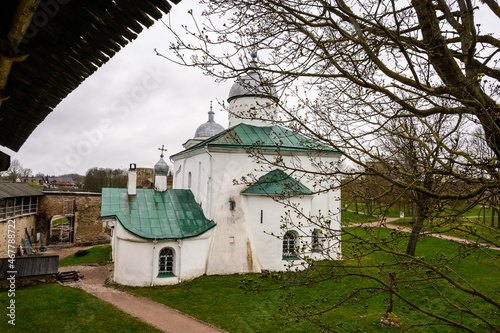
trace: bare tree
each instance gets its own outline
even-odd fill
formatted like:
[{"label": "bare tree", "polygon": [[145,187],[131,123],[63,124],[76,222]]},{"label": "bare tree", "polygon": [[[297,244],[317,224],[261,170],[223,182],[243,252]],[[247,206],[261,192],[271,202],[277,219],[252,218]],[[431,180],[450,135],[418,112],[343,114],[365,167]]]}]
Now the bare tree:
[{"label": "bare tree", "polygon": [[7,171],[6,171],[2,173],[3,178],[7,181],[14,182],[18,180],[19,178],[24,177],[28,177],[32,175],[32,170],[28,168],[24,168],[18,159],[13,159],[11,163]]},{"label": "bare tree", "polygon": [[[460,298],[451,298],[449,292],[475,297],[498,311],[500,304],[461,277],[452,276],[450,266],[456,257],[425,260],[417,256],[417,244],[425,220],[436,219],[451,222],[467,209],[496,192],[499,186],[500,131],[499,80],[500,41],[497,28],[500,16],[500,8],[496,1],[394,1],[357,0],[349,1],[272,1],[202,1],[206,6],[203,24],[197,18],[193,29],[185,28],[182,34],[172,29],[177,41],[170,46],[175,55],[169,59],[187,66],[196,66],[218,79],[230,79],[247,72],[259,70],[261,82],[271,82],[282,91],[280,107],[282,124],[314,140],[343,152],[346,164],[352,165],[351,170],[317,162],[315,171],[301,169],[296,165],[284,165],[280,158],[271,159],[255,150],[252,154],[272,165],[306,172],[317,179],[316,191],[329,191],[328,182],[335,178],[340,184],[347,176],[352,181],[368,176],[382,179],[385,190],[371,193],[370,197],[379,197],[386,192],[409,196],[417,206],[418,216],[411,235],[391,234],[389,241],[376,236],[366,239],[346,229],[346,234],[357,242],[357,250],[346,249],[343,256],[356,259],[375,252],[383,252],[394,260],[392,264],[381,263],[376,273],[332,261],[329,278],[360,276],[376,282],[381,288],[354,288],[349,297],[369,297],[374,290],[388,290],[391,295],[430,318],[426,325],[441,323],[474,332],[475,327],[456,318],[455,312],[470,316],[492,331],[498,331],[494,316],[486,315],[464,305]],[[394,281],[387,283],[387,276],[418,286],[424,292],[447,303],[443,314],[438,314],[421,305],[413,298],[397,290]],[[326,231],[331,216],[306,217]],[[260,63],[249,61],[245,55],[253,48],[259,49]],[[407,242],[406,251],[401,252],[396,245],[402,237]],[[448,209],[450,203],[460,203],[458,210]],[[330,306],[332,310],[346,302],[342,300]],[[477,245],[464,251],[483,251]],[[474,151],[474,145],[482,147],[482,154]],[[285,217],[286,224],[293,224],[292,217]],[[498,272],[498,260],[491,267]]]}]

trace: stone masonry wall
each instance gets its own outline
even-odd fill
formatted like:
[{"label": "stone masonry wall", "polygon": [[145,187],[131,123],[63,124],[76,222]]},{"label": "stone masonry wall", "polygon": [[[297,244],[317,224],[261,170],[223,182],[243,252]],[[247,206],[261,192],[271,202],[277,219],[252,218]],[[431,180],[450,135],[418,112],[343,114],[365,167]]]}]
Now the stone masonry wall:
[{"label": "stone masonry wall", "polygon": [[63,215],[63,204],[64,200],[75,200],[75,218],[74,239],[75,243],[91,242],[101,240],[110,239],[106,232],[106,227],[100,218],[101,193],[75,192],[53,192],[47,191],[43,197],[41,197],[39,204],[39,212],[37,220],[37,232],[41,233],[42,244],[46,244],[50,235],[50,219],[55,215]]},{"label": "stone masonry wall", "polygon": [[11,219],[13,222],[4,221],[0,222],[0,258],[4,258],[8,257],[8,241],[9,229],[11,230],[9,234],[12,234],[12,230],[15,230],[15,242],[10,244],[15,246],[15,249],[11,248],[17,256],[17,250],[20,245],[22,245],[22,238],[26,238],[26,228],[30,236],[36,233],[35,226],[35,215],[30,215],[28,216],[18,217]]}]

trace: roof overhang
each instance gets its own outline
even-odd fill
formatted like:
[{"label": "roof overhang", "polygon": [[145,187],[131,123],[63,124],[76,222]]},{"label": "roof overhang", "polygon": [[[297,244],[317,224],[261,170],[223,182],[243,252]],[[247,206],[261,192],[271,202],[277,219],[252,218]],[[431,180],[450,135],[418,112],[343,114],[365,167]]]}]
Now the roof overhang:
[{"label": "roof overhang", "polygon": [[[109,1],[87,0],[13,0],[0,2],[0,145],[17,152],[33,131],[64,98],[140,33],[145,27],[149,27],[164,14],[169,12],[172,7],[168,0],[119,0]],[[0,156],[0,170],[4,169],[9,160],[3,152]],[[169,0],[176,5],[181,0]]]},{"label": "roof overhang", "polygon": [[194,156],[209,152],[212,153],[231,153],[233,154],[238,153],[248,155],[250,149],[259,149],[261,154],[266,155],[297,156],[311,156],[324,157],[322,156],[340,157],[341,153],[337,151],[333,151],[309,150],[305,149],[301,150],[295,149],[287,149],[287,147],[268,146],[264,147],[247,147],[236,145],[224,145],[208,144],[205,146],[201,146],[191,150],[189,148],[185,150],[170,156],[171,161],[175,161]]}]

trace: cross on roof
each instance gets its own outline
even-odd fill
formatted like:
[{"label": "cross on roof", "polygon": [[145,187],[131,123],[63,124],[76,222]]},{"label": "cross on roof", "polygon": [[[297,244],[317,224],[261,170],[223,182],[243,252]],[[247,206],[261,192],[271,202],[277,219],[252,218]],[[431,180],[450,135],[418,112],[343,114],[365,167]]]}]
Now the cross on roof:
[{"label": "cross on roof", "polygon": [[158,148],[158,150],[161,150],[161,154],[160,157],[163,158],[164,157],[163,152],[167,151],[168,150],[164,148],[164,146],[163,144],[161,148]]}]

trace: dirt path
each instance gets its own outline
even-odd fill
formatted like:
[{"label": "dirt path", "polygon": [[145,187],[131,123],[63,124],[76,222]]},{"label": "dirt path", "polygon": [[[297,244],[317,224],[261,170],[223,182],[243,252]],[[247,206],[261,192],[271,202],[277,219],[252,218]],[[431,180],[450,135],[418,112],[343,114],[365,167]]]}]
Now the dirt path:
[{"label": "dirt path", "polygon": [[165,332],[174,333],[219,333],[225,331],[198,320],[191,317],[174,309],[146,298],[138,296],[104,285],[105,280],[111,276],[112,272],[112,264],[104,266],[90,266],[89,265],[60,267],[59,272],[78,270],[84,275],[84,279],[77,282],[64,283],[66,285],[81,289],[114,305],[120,309],[132,315]]},{"label": "dirt path", "polygon": [[[396,218],[387,217],[382,220],[374,222],[366,223],[359,223],[347,225],[350,227],[356,227],[360,226],[369,227],[383,227],[387,228],[401,231],[411,233],[411,228],[398,225],[391,224],[389,223],[400,219]],[[452,241],[460,243],[469,244],[476,244],[476,242],[469,240],[457,237],[449,236],[441,234],[435,233],[424,233],[423,235]],[[500,248],[487,245],[488,244],[479,243],[479,247],[480,246],[495,250],[500,250]]]},{"label": "dirt path", "polygon": [[[77,282],[73,282],[65,283],[65,285],[81,289],[112,304],[118,308],[132,315],[165,332],[174,333],[219,333],[225,331],[191,317],[174,309],[146,298],[134,295],[105,285],[105,281],[112,276],[113,264],[104,266],[86,265],[60,267],[59,272],[78,270],[85,278]],[[51,249],[43,254],[46,255],[59,255],[61,259],[66,257],[74,253],[79,250],[86,249],[83,247]]]}]

